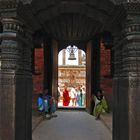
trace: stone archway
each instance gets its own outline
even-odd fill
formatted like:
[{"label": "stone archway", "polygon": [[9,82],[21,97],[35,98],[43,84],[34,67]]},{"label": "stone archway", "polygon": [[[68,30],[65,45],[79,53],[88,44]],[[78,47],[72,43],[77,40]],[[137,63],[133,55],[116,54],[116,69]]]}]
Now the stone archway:
[{"label": "stone archway", "polygon": [[[32,90],[31,69],[30,67],[31,63],[31,50],[32,46],[31,37],[31,33],[28,27],[34,32],[37,30],[42,30],[58,41],[70,44],[72,42],[78,43],[82,42],[86,43],[90,40],[94,40],[95,35],[100,33],[105,30],[110,31],[113,35],[115,39],[114,47],[115,57],[115,61],[114,90],[114,98],[113,131],[113,140],[139,140],[140,136],[139,129],[140,129],[139,110],[139,100],[140,98],[139,93],[140,87],[139,54],[140,36],[139,38],[140,26],[139,18],[140,14],[140,2],[132,0],[131,1],[121,0],[118,2],[114,0],[103,0],[93,1],[87,0],[86,2],[55,0],[50,2],[41,0],[25,1],[21,0],[19,3],[13,0],[9,1],[1,0],[0,5],[1,20],[3,27],[3,31],[1,34],[2,42],[0,46],[1,50],[1,59],[0,82],[0,131],[0,138],[3,140],[19,140],[17,139],[26,140],[31,140],[31,94]],[[93,60],[89,57],[89,70],[90,72],[88,77],[91,82],[87,85],[88,87],[89,93],[91,93],[92,80],[91,75],[92,69],[91,65]],[[55,81],[56,75],[51,74],[50,79],[53,84],[49,85],[53,92]],[[92,56],[92,43],[88,43],[89,56]],[[56,65],[52,65],[50,70],[54,70]],[[50,50],[56,55],[56,51]],[[53,63],[57,60],[54,58]]]}]

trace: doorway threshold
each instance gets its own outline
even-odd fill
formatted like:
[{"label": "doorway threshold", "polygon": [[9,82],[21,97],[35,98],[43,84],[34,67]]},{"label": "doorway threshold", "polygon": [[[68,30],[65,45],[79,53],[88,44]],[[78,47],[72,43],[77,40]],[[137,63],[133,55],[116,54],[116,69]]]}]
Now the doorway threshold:
[{"label": "doorway threshold", "polygon": [[63,110],[81,110],[85,111],[86,109],[86,107],[85,106],[81,107],[77,107],[67,106],[59,106],[58,109]]}]

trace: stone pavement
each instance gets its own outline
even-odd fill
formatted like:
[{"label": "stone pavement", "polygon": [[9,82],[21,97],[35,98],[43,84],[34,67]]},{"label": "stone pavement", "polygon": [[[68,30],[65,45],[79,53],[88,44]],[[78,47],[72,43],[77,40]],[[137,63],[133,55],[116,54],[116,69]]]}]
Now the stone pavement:
[{"label": "stone pavement", "polygon": [[43,121],[43,117],[40,113],[36,111],[32,111],[32,132],[36,129],[39,124]]},{"label": "stone pavement", "polygon": [[105,113],[101,114],[101,120],[104,124],[109,130],[112,134],[112,112],[109,113]]},{"label": "stone pavement", "polygon": [[[101,118],[102,121],[96,120],[95,121],[95,117],[90,115],[86,112],[82,111],[70,111],[66,110],[68,111],[58,111],[55,113],[59,116],[58,117],[47,120],[39,119],[41,120],[37,126],[33,131],[32,138],[33,136],[33,140],[75,140],[111,140],[112,138],[112,133],[106,127],[102,122],[103,120],[102,118],[106,118],[107,121],[107,116],[104,115],[104,117],[102,114]],[[42,118],[42,117],[43,116],[39,117]]]}]

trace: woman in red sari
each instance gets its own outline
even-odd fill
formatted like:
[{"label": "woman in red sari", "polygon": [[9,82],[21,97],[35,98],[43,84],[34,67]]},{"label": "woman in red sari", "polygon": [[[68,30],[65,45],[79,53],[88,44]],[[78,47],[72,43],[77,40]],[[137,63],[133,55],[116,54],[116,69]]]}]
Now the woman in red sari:
[{"label": "woman in red sari", "polygon": [[69,93],[66,87],[65,86],[63,93],[63,106],[68,106],[70,101]]}]

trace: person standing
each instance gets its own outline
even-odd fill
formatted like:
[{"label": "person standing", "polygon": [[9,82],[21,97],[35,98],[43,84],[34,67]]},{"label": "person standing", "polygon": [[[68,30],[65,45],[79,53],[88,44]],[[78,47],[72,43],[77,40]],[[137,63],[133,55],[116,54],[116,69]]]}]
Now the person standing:
[{"label": "person standing", "polygon": [[84,105],[83,104],[83,96],[82,89],[80,89],[80,106]]},{"label": "person standing", "polygon": [[82,106],[85,106],[86,104],[86,91],[85,87],[82,87]]},{"label": "person standing", "polygon": [[72,87],[70,93],[70,97],[72,102],[72,106],[74,106],[75,108],[76,104],[76,101],[77,91],[75,87]]},{"label": "person standing", "polygon": [[63,106],[68,106],[70,101],[69,93],[66,86],[65,88],[64,86],[63,97]]},{"label": "person standing", "polygon": [[80,91],[80,87],[77,87],[76,92],[76,106],[81,106],[81,98],[80,93],[81,95]]}]

